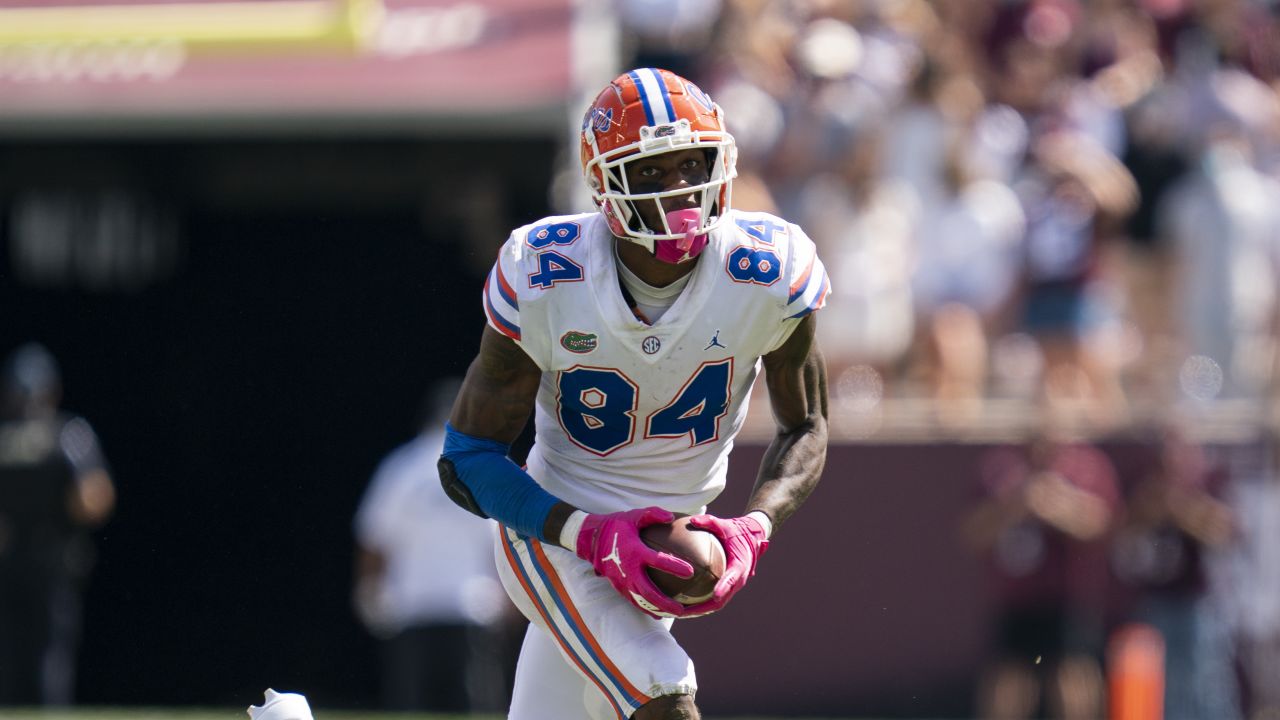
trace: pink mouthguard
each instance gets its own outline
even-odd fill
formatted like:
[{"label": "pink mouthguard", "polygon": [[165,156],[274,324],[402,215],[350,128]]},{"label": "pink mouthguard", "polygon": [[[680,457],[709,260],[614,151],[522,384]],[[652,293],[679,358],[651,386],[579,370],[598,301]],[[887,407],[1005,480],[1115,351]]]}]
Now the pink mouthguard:
[{"label": "pink mouthguard", "polygon": [[697,257],[707,244],[707,234],[695,232],[700,225],[701,211],[696,208],[687,208],[666,213],[667,224],[673,233],[685,233],[683,238],[672,240],[659,240],[655,242],[655,256],[661,261],[675,264]]}]

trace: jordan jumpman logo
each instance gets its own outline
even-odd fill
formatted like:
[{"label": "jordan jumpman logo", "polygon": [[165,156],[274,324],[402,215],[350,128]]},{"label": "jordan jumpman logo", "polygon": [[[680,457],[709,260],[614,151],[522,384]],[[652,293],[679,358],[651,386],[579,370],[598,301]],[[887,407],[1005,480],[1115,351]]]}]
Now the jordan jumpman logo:
[{"label": "jordan jumpman logo", "polygon": [[719,329],[717,329],[710,342],[703,350],[708,350],[714,347],[718,347],[724,349],[728,348],[718,341]]},{"label": "jordan jumpman logo", "polygon": [[610,554],[601,559],[603,561],[613,561],[618,567],[618,571],[622,577],[626,578],[626,574],[623,568],[618,548],[618,536],[616,532],[613,538],[613,546]]}]

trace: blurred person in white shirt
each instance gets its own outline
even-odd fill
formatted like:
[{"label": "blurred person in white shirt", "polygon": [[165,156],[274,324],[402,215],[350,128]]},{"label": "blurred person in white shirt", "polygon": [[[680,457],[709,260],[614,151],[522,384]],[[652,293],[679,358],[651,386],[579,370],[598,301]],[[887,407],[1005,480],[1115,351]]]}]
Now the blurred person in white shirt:
[{"label": "blurred person in white shirt", "polygon": [[[925,376],[931,394],[938,402],[939,420],[949,425],[963,425],[975,420],[981,408],[988,371],[989,337],[1003,328],[1018,276],[1018,264],[1026,221],[1017,197],[997,170],[999,143],[991,141],[999,129],[975,74],[936,49],[919,70],[907,101],[886,122],[887,147],[884,174],[889,181],[904,185],[915,195],[912,262],[909,289],[916,317],[917,370]],[[938,45],[957,44],[955,37],[939,36]],[[1020,146],[1020,137],[999,139]]]},{"label": "blurred person in white shirt", "polygon": [[457,379],[441,380],[431,393],[424,429],[417,437],[392,451],[377,467],[356,513],[354,527],[357,549],[353,602],[362,623],[381,642],[382,704],[389,710],[465,711],[494,710],[497,701],[506,696],[503,626],[510,605],[498,581],[492,554],[493,521],[458,512],[441,487],[436,465],[444,444],[444,422],[460,384]]},{"label": "blurred person in white shirt", "polygon": [[957,142],[950,148],[946,162],[944,191],[934,204],[925,207],[916,233],[918,261],[911,281],[921,340],[941,422],[961,426],[977,419],[986,392],[991,340],[1010,329],[1009,308],[1015,297],[1027,220],[1014,191],[1002,181],[975,176],[964,144]]},{"label": "blurred person in white shirt", "polygon": [[1158,210],[1158,228],[1172,243],[1178,258],[1175,285],[1177,291],[1173,308],[1182,337],[1183,355],[1211,359],[1220,378],[1199,399],[1209,399],[1218,394],[1229,397],[1260,397],[1272,382],[1272,360],[1275,344],[1275,315],[1277,311],[1277,261],[1280,256],[1280,183],[1260,172],[1243,126],[1226,119],[1212,129],[1192,170],[1165,196]]}]

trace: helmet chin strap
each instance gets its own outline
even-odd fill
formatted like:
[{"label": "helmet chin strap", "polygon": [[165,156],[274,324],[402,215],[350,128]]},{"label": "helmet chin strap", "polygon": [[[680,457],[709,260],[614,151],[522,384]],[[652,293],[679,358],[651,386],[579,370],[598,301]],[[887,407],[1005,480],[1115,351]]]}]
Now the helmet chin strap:
[{"label": "helmet chin strap", "polygon": [[707,245],[707,234],[696,232],[701,223],[701,210],[697,208],[688,208],[666,212],[666,222],[672,233],[684,233],[684,238],[654,241],[654,253],[658,260],[669,263],[676,264],[689,261],[697,257]]}]

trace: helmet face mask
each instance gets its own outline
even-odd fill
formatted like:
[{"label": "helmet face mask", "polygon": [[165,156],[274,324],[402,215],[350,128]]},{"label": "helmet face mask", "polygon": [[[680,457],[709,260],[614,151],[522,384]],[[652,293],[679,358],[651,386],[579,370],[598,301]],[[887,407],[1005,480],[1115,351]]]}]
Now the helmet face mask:
[{"label": "helmet face mask", "polygon": [[[619,76],[597,98],[587,112],[582,127],[581,157],[584,175],[597,205],[601,208],[614,235],[642,245],[663,259],[677,256],[669,252],[659,252],[660,244],[700,238],[722,222],[731,205],[731,185],[736,173],[736,148],[733,138],[724,128],[722,109],[692,83],[666,70],[643,68]],[[652,156],[696,148],[703,150],[707,159],[707,179],[704,183],[658,190],[633,187],[627,176],[627,164]],[[697,217],[685,213],[677,224],[663,209],[663,198],[697,196],[698,200]],[[657,227],[650,227],[641,220],[639,208],[647,202],[656,209]],[[679,254],[683,261],[696,256],[696,252]]]}]

